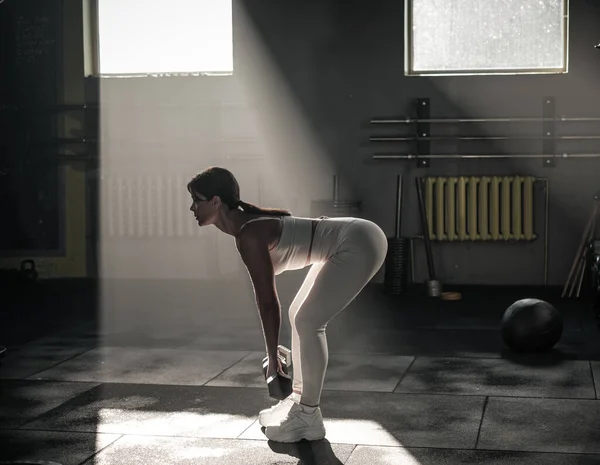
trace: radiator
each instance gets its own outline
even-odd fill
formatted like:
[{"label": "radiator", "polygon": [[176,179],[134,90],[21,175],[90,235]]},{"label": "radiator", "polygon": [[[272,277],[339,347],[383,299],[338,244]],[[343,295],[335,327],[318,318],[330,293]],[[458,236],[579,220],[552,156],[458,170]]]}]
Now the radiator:
[{"label": "radiator", "polygon": [[100,179],[101,224],[100,229],[103,235],[109,237],[194,237],[204,235],[206,228],[199,228],[190,209],[191,199],[186,188],[190,175],[166,174],[138,175],[114,174],[104,172]]},{"label": "radiator", "polygon": [[535,178],[530,176],[485,176],[481,177],[424,177],[425,201],[430,239],[434,241],[531,241],[537,238],[534,231],[533,196]]}]

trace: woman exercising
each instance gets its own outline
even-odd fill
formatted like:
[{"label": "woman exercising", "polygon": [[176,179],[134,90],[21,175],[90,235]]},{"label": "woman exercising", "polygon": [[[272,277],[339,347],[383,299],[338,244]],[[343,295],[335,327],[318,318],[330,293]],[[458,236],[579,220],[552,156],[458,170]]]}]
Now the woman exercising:
[{"label": "woman exercising", "polygon": [[241,201],[238,182],[231,172],[221,167],[211,167],[197,175],[189,182],[188,189],[193,201],[190,209],[201,227],[213,224],[221,231],[234,237],[237,248],[251,279],[263,329],[269,365],[267,377],[282,371],[277,355],[281,318],[280,305],[276,289],[275,276],[285,271],[311,267],[289,310],[289,315],[292,332],[293,394],[273,407],[260,412],[259,419],[268,439],[280,442],[296,442],[302,440],[319,440],[325,438],[325,430],[319,405],[328,361],[328,350],[325,330],[328,322],[346,307],[359,293],[384,263],[388,247],[386,235],[375,223],[359,218],[305,218],[293,216],[285,209],[263,208]]}]

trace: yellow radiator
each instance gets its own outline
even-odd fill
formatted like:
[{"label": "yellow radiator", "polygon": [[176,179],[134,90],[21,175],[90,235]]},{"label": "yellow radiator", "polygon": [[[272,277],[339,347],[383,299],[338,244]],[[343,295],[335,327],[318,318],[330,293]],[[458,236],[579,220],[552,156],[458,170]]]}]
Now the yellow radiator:
[{"label": "yellow radiator", "polygon": [[533,228],[533,193],[535,178],[530,176],[510,176],[501,177],[494,176],[490,177],[425,177],[425,200],[430,239],[437,241],[530,241],[536,238]]}]

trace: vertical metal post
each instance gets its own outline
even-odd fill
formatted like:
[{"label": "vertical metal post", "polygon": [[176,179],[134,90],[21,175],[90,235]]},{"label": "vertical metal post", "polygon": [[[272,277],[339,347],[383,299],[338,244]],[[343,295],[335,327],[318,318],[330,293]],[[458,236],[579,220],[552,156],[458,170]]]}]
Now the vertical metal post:
[{"label": "vertical metal post", "polygon": [[[543,102],[543,116],[544,120],[542,126],[542,153],[555,155],[555,131],[556,127],[555,120],[556,115],[555,110],[555,97],[545,96]],[[555,167],[555,159],[552,157],[546,157],[543,161],[543,167]],[[553,120],[548,121],[549,117]]]},{"label": "vertical metal post", "polygon": [[397,175],[397,185],[396,208],[395,228],[394,237],[396,239],[400,239],[402,231],[402,216],[403,200],[402,196],[403,192],[403,179],[402,175]]},{"label": "vertical metal post", "polygon": [[544,185],[545,195],[545,214],[544,237],[544,286],[548,286],[548,272],[549,250],[548,251],[549,243],[549,185],[549,181],[547,178]]},{"label": "vertical metal post", "polygon": [[426,208],[423,195],[423,178],[416,176],[415,180],[418,204],[421,222],[423,236],[428,268],[429,280],[433,281],[436,280],[436,276],[429,232],[429,228],[426,211]]},{"label": "vertical metal post", "polygon": [[417,168],[429,167],[430,163],[429,158],[422,158],[418,155],[430,155],[430,141],[423,138],[428,138],[430,135],[430,123],[421,121],[430,119],[430,98],[418,98],[416,101],[416,116],[417,120],[416,129],[417,144],[416,142],[417,164]]},{"label": "vertical metal post", "polygon": [[415,283],[415,252],[414,241],[414,237],[412,237],[408,240],[410,240],[410,256],[411,276],[411,283]]},{"label": "vertical metal post", "polygon": [[100,139],[99,125],[100,121],[100,84],[98,79],[87,76],[84,80],[84,105],[83,109],[85,150],[86,162],[86,185],[85,189],[86,201],[86,271],[87,277],[100,277],[101,273],[100,266],[100,246],[102,221],[107,221],[101,218],[100,210],[101,195],[100,178],[101,174]]},{"label": "vertical metal post", "polygon": [[332,193],[333,203],[334,207],[338,205],[339,199],[339,178],[336,174],[333,177],[333,195]]}]

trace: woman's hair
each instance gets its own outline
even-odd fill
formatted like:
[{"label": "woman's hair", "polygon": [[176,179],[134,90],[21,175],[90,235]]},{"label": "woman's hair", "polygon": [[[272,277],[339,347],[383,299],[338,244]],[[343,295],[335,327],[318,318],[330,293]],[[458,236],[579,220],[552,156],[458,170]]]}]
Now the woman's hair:
[{"label": "woman's hair", "polygon": [[224,204],[231,210],[241,207],[245,213],[279,216],[290,216],[291,212],[285,209],[269,208],[265,208],[241,201],[240,196],[239,185],[233,174],[227,169],[213,166],[206,169],[194,177],[187,185],[188,190],[191,194],[202,195],[208,199],[219,196]]}]

